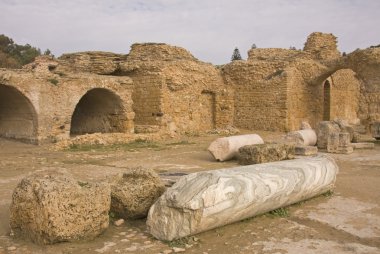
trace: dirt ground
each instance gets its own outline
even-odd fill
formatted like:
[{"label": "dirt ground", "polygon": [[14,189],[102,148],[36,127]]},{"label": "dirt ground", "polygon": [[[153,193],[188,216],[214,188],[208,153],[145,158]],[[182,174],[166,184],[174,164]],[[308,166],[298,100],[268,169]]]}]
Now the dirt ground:
[{"label": "dirt ground", "polygon": [[[373,150],[356,150],[350,155],[332,155],[336,160],[340,168],[335,191],[332,195],[323,195],[287,208],[287,217],[276,214],[267,214],[212,230],[176,242],[166,243],[154,239],[147,233],[144,220],[129,221],[119,227],[111,225],[107,231],[93,241],[76,243],[64,243],[47,246],[39,246],[24,240],[14,239],[9,236],[9,208],[13,190],[21,178],[34,171],[49,168],[64,168],[79,178],[89,180],[100,180],[107,175],[125,171],[128,167],[139,166],[156,170],[167,181],[175,180],[179,172],[183,173],[237,166],[237,161],[223,162],[215,162],[206,149],[211,141],[215,139],[217,135],[210,135],[199,137],[186,137],[179,141],[169,141],[158,143],[124,147],[120,146],[116,147],[79,151],[53,151],[48,145],[36,146],[0,139],[0,253],[113,253],[169,253],[183,249],[188,253],[343,253],[380,253],[380,146],[378,142]],[[277,138],[280,133],[258,132],[266,141]]]}]

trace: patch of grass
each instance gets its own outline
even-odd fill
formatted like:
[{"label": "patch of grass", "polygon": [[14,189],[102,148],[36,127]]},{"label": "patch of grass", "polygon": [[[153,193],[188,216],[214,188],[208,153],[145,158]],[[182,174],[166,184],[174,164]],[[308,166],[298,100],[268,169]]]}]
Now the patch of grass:
[{"label": "patch of grass", "polygon": [[283,207],[285,208],[280,208],[273,210],[267,213],[270,215],[274,217],[289,217],[289,211],[288,207]]},{"label": "patch of grass", "polygon": [[82,187],[88,187],[89,185],[89,183],[88,182],[84,182],[78,181],[78,185],[80,185]]},{"label": "patch of grass", "polygon": [[129,143],[115,144],[108,145],[96,144],[71,144],[67,150],[70,151],[77,152],[96,151],[113,151],[117,150],[134,151],[138,149],[158,149],[162,148],[162,146],[154,142],[146,140],[138,139],[134,141]]},{"label": "patch of grass", "polygon": [[186,237],[178,239],[171,241],[167,241],[165,242],[168,246],[172,248],[172,247],[176,247],[183,248],[192,241],[193,241],[193,238],[191,237]]},{"label": "patch of grass", "polygon": [[182,140],[182,141],[165,144],[168,146],[184,145],[190,145],[195,144],[194,142],[190,142],[187,140]]},{"label": "patch of grass", "polygon": [[322,196],[326,197],[330,197],[333,196],[334,192],[331,190],[328,191],[322,194]]},{"label": "patch of grass", "polygon": [[49,81],[49,82],[56,86],[57,84],[58,86],[59,81],[56,79],[52,78],[47,80]]}]

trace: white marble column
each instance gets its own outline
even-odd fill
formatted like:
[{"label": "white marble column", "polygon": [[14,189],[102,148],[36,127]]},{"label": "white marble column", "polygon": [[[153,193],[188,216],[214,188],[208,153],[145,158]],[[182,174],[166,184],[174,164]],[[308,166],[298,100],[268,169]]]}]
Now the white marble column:
[{"label": "white marble column", "polygon": [[326,155],[318,155],[318,156],[292,160],[253,165],[194,173],[180,178],[180,180],[165,192],[151,208],[148,215],[147,223],[150,233],[157,238],[163,240],[172,240],[191,235],[251,217],[319,195],[332,189],[338,172],[338,167],[332,158]]}]

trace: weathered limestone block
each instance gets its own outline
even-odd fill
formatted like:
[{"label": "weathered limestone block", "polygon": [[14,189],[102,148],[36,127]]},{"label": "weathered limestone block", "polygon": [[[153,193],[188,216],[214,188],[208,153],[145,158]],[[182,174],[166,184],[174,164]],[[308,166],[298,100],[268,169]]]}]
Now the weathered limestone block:
[{"label": "weathered limestone block", "polygon": [[350,133],[341,132],[339,133],[331,133],[329,136],[327,146],[327,151],[330,153],[337,153],[348,154],[353,152],[353,147],[351,146],[350,139]]},{"label": "weathered limestone block", "polygon": [[317,141],[317,136],[314,130],[310,129],[302,129],[304,130],[300,130],[287,133],[284,139],[293,143],[301,145],[312,146],[316,145]]},{"label": "weathered limestone block", "polygon": [[121,218],[128,219],[145,218],[151,206],[165,190],[165,186],[158,175],[154,171],[150,169],[134,168],[127,172],[116,176],[111,181],[111,211]]},{"label": "weathered limestone block", "polygon": [[99,184],[84,182],[79,182],[73,178],[70,174],[65,171],[43,170],[32,174],[22,179],[13,192],[12,201],[10,208],[10,226],[16,237],[30,238],[33,242],[41,244],[51,244],[59,242],[93,239],[104,231],[109,226],[110,188],[107,184]]},{"label": "weathered limestone block", "polygon": [[315,146],[306,146],[299,145],[295,146],[295,155],[300,155],[305,156],[316,155],[318,152],[318,148]]},{"label": "weathered limestone block", "polygon": [[380,140],[380,122],[375,122],[372,126],[372,134],[375,139],[376,137],[376,140]]},{"label": "weathered limestone block", "polygon": [[245,135],[242,135],[226,137],[217,139],[211,143],[208,149],[215,159],[219,161],[224,161],[232,159],[238,155],[239,148],[245,146],[245,145],[264,144],[263,139],[259,135],[255,134],[249,134]]},{"label": "weathered limestone block", "polygon": [[355,131],[353,127],[349,125],[347,121],[341,119],[337,119],[333,121],[337,124],[338,124],[339,128],[340,128],[341,132],[345,132],[349,133],[350,137],[350,141],[352,141],[355,133]]},{"label": "weathered limestone block", "polygon": [[362,142],[364,143],[352,143],[351,146],[355,149],[374,149],[375,145],[374,143],[368,143]]},{"label": "weathered limestone block", "polygon": [[239,153],[238,157],[239,161],[239,164],[244,165],[248,165],[257,164],[285,160],[290,159],[294,159],[295,152],[293,145],[285,144],[260,144],[256,145],[250,145],[239,148]]},{"label": "weathered limestone block", "polygon": [[338,167],[331,157],[324,155],[319,156],[276,162],[195,173],[183,177],[163,194],[151,208],[148,215],[147,224],[149,232],[155,237],[162,240],[171,240],[198,233],[251,217],[310,198],[333,189],[338,171]]},{"label": "weathered limestone block", "polygon": [[340,131],[339,125],[333,122],[327,121],[323,121],[318,124],[316,132],[317,132],[317,145],[319,149],[326,149],[327,147],[328,140],[331,134],[333,133],[338,134]]},{"label": "weathered limestone block", "polygon": [[301,129],[300,127],[301,130],[312,129],[311,125],[306,121],[302,121],[301,124]]}]

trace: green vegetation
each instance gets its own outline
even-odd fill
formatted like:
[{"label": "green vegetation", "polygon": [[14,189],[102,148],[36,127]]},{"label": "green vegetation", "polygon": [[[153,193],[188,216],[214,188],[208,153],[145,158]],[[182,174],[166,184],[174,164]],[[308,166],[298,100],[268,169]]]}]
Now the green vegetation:
[{"label": "green vegetation", "polygon": [[58,84],[58,80],[53,78],[52,79],[48,79],[48,81],[54,85],[57,85]]},{"label": "green vegetation", "polygon": [[283,207],[281,208],[280,208],[273,210],[269,212],[269,215],[276,217],[289,217],[289,211],[288,207]]},{"label": "green vegetation", "polygon": [[242,59],[239,49],[236,47],[233,52],[233,54],[231,58],[231,61],[239,60],[243,60]]},{"label": "green vegetation", "polygon": [[184,145],[188,145],[195,144],[185,140],[181,141],[172,143],[164,144],[157,143],[152,141],[141,139],[136,139],[136,140],[128,143],[114,144],[109,145],[97,144],[83,144],[81,145],[77,144],[73,144],[69,146],[68,151],[78,152],[95,151],[93,150],[100,151],[113,151],[118,150],[131,151],[135,151],[138,149],[151,149],[159,151],[160,150],[168,149],[172,146]]},{"label": "green vegetation", "polygon": [[[29,44],[23,45],[16,44],[12,39],[8,37],[1,33],[0,38],[0,68],[20,68],[24,65],[33,62],[35,58],[41,54],[41,49],[34,47]],[[48,49],[44,51],[44,55],[51,55],[52,57],[51,51]]]}]

